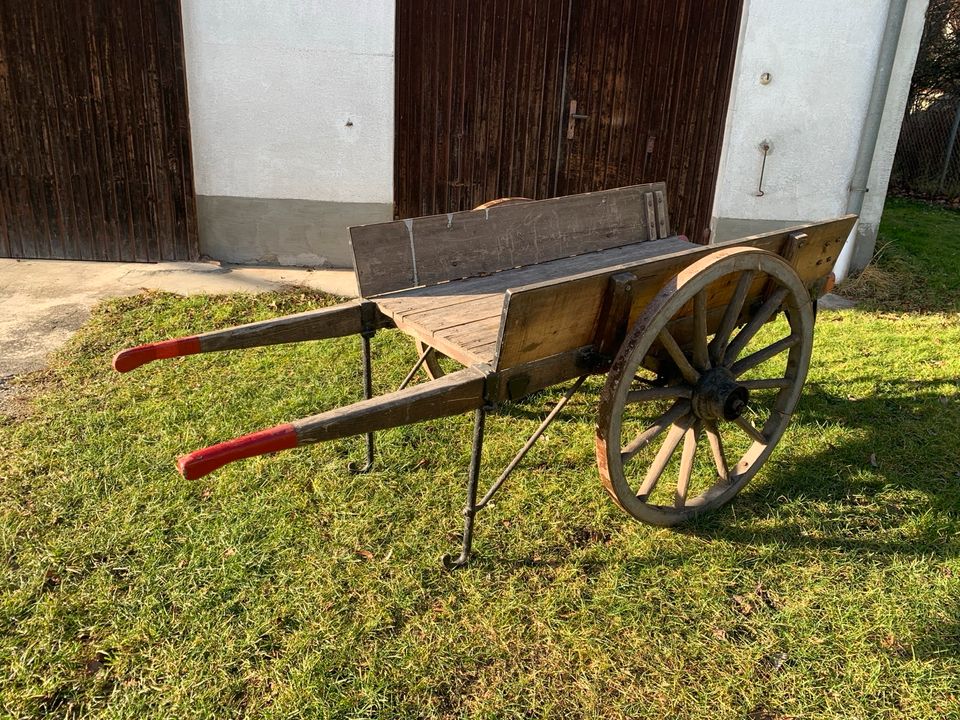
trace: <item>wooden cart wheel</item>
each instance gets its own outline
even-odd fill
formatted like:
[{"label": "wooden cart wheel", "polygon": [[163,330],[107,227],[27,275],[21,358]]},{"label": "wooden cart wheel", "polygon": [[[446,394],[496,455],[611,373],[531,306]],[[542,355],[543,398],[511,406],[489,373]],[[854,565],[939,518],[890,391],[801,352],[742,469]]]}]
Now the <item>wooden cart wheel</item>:
[{"label": "wooden cart wheel", "polygon": [[[596,434],[596,451],[602,483],[616,502],[636,519],[658,526],[672,526],[729,502],[762,467],[785,431],[801,393],[810,361],[814,320],[810,296],[796,272],[777,255],[759,249],[739,247],[718,251],[688,266],[661,290],[640,315],[614,360],[601,397]],[[782,307],[785,317],[765,326]],[[758,298],[751,306],[744,305],[747,297]],[[665,476],[675,476],[675,483],[665,482]],[[652,374],[647,367],[660,368]]]},{"label": "wooden cart wheel", "polygon": [[[439,360],[444,355],[436,350],[428,356],[424,362],[424,370],[430,379],[436,379],[443,376],[446,373],[440,365]],[[473,208],[474,211],[481,210],[503,205],[517,204],[531,201],[531,199],[523,197],[505,197],[489,201]],[[418,357],[424,353],[428,346],[420,340],[418,338],[415,342]]]}]

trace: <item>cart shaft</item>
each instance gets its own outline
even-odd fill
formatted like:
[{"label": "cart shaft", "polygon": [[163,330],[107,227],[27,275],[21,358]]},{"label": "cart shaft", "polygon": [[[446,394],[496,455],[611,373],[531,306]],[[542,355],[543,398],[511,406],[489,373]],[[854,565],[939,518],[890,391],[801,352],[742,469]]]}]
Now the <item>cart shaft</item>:
[{"label": "cart shaft", "polygon": [[483,367],[469,367],[422,384],[247,435],[193,452],[178,459],[177,468],[186,479],[199,478],[230,462],[308,444],[356,435],[458,414],[483,407],[488,373]]},{"label": "cart shaft", "polygon": [[155,360],[178,357],[201,353],[240,349],[311,340],[327,339],[351,335],[385,326],[389,323],[377,313],[374,304],[359,300],[355,300],[338,305],[191,336],[142,345],[119,352],[113,359],[113,368],[120,372],[127,372]]}]

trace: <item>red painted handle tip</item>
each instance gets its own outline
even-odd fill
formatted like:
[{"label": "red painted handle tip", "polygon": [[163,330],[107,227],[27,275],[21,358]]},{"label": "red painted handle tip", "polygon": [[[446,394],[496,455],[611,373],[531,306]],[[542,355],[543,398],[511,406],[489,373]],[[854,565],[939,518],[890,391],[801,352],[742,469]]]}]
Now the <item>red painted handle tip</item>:
[{"label": "red painted handle tip", "polygon": [[202,477],[230,462],[238,460],[296,447],[298,443],[296,431],[293,425],[285,424],[250,434],[181,456],[177,461],[177,469],[184,478],[191,480]]},{"label": "red painted handle tip", "polygon": [[199,337],[193,336],[142,345],[117,352],[112,361],[112,367],[119,372],[127,372],[155,360],[189,355],[201,352]]}]

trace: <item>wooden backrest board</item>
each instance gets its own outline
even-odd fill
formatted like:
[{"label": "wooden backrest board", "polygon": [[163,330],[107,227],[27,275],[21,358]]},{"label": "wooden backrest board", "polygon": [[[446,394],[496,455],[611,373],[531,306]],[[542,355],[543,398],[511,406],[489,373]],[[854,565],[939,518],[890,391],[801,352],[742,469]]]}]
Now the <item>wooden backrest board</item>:
[{"label": "wooden backrest board", "polygon": [[370,297],[403,289],[487,274],[598,250],[667,237],[670,230],[664,183],[654,183],[524,203],[500,205],[485,209],[350,227],[351,243],[358,285],[361,297]]},{"label": "wooden backrest board", "polygon": [[[630,272],[638,278],[632,300],[629,323],[633,323],[649,302],[671,278],[688,265],[724,247],[752,246],[780,254],[792,233],[807,234],[791,263],[807,287],[830,272],[856,220],[855,214],[838,219],[781,230],[672,253],[627,265],[618,265],[579,275],[542,282],[508,290],[499,333],[496,369],[502,370],[587,346],[592,343],[610,277],[619,273]],[[725,298],[719,296],[711,300],[711,306],[722,304]]]}]

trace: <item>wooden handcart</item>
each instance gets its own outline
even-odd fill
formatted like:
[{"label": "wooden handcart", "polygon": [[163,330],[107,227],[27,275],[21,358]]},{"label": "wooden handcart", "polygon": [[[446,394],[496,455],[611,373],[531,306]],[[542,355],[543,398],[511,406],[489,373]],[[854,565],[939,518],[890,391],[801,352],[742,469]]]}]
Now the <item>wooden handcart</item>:
[{"label": "wooden handcart", "polygon": [[[588,376],[606,374],[596,415],[596,456],[602,483],[614,500],[633,518],[667,527],[726,504],[759,470],[784,434],[799,399],[810,361],[816,301],[832,281],[831,269],[856,219],[850,216],[703,247],[671,233],[663,183],[543,200],[492,203],[475,210],[350,228],[360,298],[340,305],[124,350],[114,357],[114,367],[123,373],[156,359],[358,334],[362,340],[365,400],[231,440],[182,456],[176,465],[185,478],[198,478],[231,461],[347,436],[366,434],[367,464],[351,469],[360,473],[373,467],[374,431],[475,411],[472,457],[468,473],[462,547],[458,556],[444,558],[451,568],[467,563],[471,553],[474,519]],[[485,494],[477,500],[485,414],[502,405],[571,379],[573,384]],[[388,327],[408,333],[420,346],[419,359],[398,391],[371,398],[370,337]],[[464,367],[444,374],[437,360],[441,353]],[[433,378],[416,386],[408,384],[421,367]]]}]

